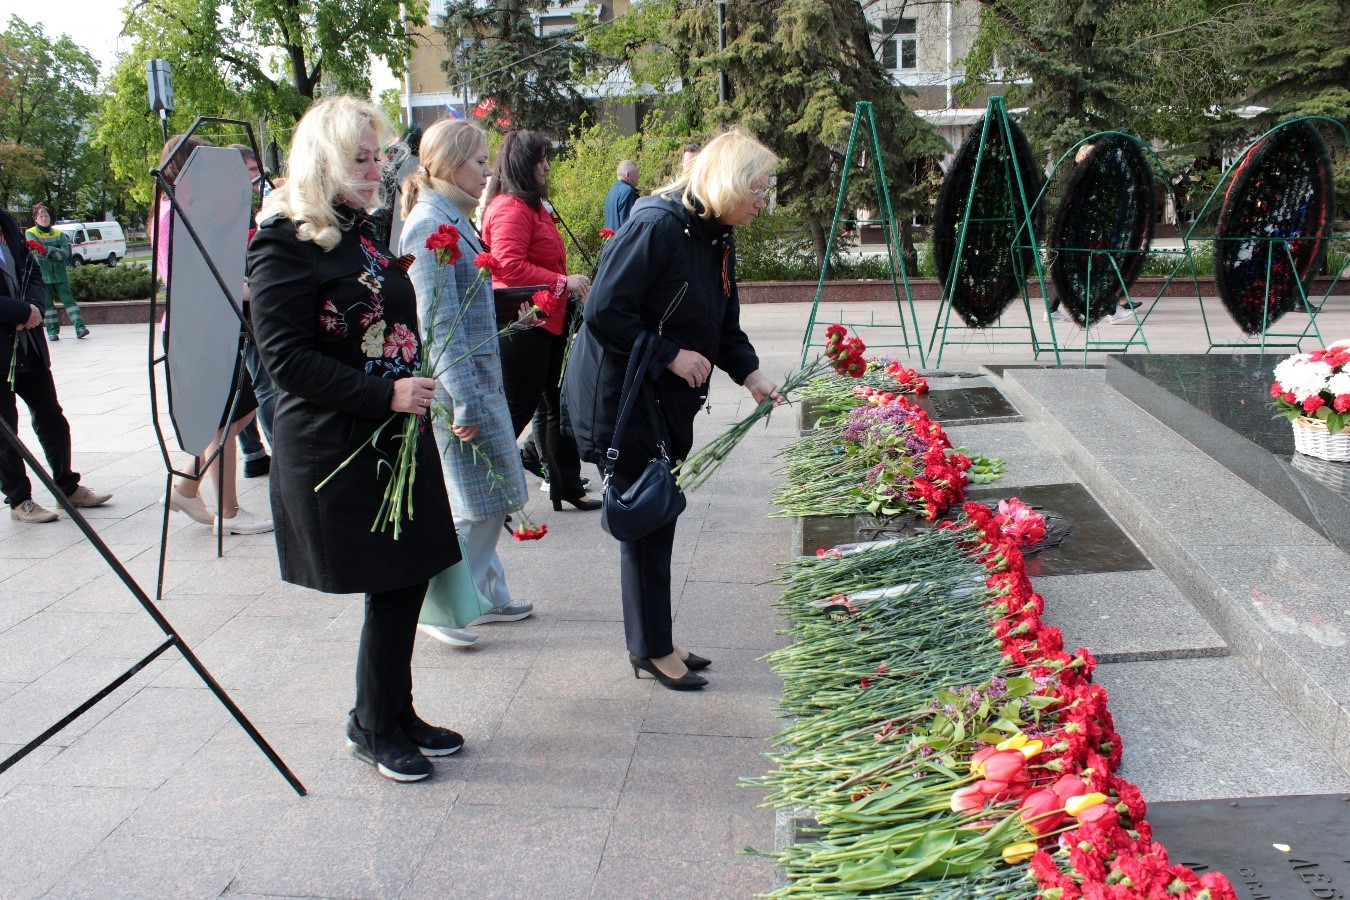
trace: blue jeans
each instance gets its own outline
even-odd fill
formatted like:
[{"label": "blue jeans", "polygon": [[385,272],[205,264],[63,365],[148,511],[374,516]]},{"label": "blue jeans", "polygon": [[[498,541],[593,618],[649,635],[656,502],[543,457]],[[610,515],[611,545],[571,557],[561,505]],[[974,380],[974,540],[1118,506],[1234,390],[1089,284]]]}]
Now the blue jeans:
[{"label": "blue jeans", "polygon": [[250,341],[245,341],[245,368],[252,382],[255,396],[258,402],[257,414],[254,420],[240,432],[238,437],[241,457],[244,461],[260,459],[268,455],[260,437],[258,427],[259,422],[268,445],[272,445],[272,425],[276,402],[276,385],[263,368],[255,345]]}]

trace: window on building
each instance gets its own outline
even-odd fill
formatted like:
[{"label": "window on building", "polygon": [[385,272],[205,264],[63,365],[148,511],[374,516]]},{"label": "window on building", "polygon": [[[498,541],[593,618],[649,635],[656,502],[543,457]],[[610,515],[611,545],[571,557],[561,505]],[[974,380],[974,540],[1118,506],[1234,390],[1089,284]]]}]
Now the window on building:
[{"label": "window on building", "polygon": [[878,56],[884,68],[892,70],[911,70],[917,68],[917,51],[916,20],[912,18],[882,19],[880,30],[880,43],[878,49]]},{"label": "window on building", "polygon": [[576,20],[571,15],[544,15],[538,17],[539,35],[542,37],[574,31],[577,26]]}]

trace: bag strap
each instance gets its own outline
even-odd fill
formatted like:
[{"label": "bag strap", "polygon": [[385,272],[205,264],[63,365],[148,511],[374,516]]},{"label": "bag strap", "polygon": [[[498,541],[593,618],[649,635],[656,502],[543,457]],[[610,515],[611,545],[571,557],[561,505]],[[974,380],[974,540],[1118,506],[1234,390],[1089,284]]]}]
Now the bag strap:
[{"label": "bag strap", "polygon": [[656,342],[647,331],[642,330],[629,355],[619,409],[609,447],[606,453],[605,479],[612,473],[619,456],[619,444],[652,356],[656,349]]}]

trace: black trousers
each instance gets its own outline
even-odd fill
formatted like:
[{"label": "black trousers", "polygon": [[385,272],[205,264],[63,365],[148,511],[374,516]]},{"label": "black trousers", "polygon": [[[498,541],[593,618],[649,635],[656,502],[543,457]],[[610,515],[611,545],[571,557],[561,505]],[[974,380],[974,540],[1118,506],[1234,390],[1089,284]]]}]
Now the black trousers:
[{"label": "black trousers", "polygon": [[[672,631],[671,594],[671,563],[678,517],[665,526],[637,541],[620,542],[620,583],[627,650],[635,656],[647,658],[666,656],[674,652]],[[642,473],[640,468],[635,471],[616,470],[611,477],[611,484],[621,491],[625,489]],[[647,460],[643,459],[640,464],[645,467]]]},{"label": "black trousers", "polygon": [[[7,371],[0,373],[0,415],[13,431],[18,432],[18,415],[16,395],[24,400],[31,413],[33,429],[42,448],[57,486],[67,495],[75,491],[80,481],[80,475],[71,470],[72,458],[70,428],[59,402],[51,370],[46,367],[33,371],[17,372],[13,392],[9,387]],[[32,499],[32,490],[22,455],[5,440],[0,439],[0,487],[8,504],[12,507]]]},{"label": "black trousers", "polygon": [[412,586],[366,595],[364,624],[361,634],[356,667],[356,715],[361,726],[379,735],[390,735],[406,714],[412,711],[412,687],[411,664],[419,614],[427,587],[427,581]]},{"label": "black trousers", "polygon": [[518,438],[536,412],[542,398],[545,409],[543,433],[535,432],[535,442],[541,454],[541,460],[548,468],[551,496],[564,500],[576,500],[585,494],[581,484],[579,455],[575,441],[561,431],[560,382],[566,346],[565,336],[552,334],[536,326],[499,339],[504,388],[514,431]]}]

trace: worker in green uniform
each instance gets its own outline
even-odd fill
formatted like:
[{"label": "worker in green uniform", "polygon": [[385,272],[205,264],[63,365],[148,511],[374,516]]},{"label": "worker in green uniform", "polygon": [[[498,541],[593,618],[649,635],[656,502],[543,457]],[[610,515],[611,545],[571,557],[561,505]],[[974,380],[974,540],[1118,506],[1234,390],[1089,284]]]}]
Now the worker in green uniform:
[{"label": "worker in green uniform", "polygon": [[47,251],[45,256],[37,256],[41,277],[46,287],[47,303],[44,319],[49,341],[59,341],[60,317],[55,305],[58,299],[63,304],[76,331],[77,338],[86,338],[90,332],[86,326],[71,289],[67,268],[71,255],[71,246],[69,238],[65,233],[51,227],[51,213],[45,205],[39,203],[32,207],[33,226],[25,231],[25,237],[42,243]]}]

